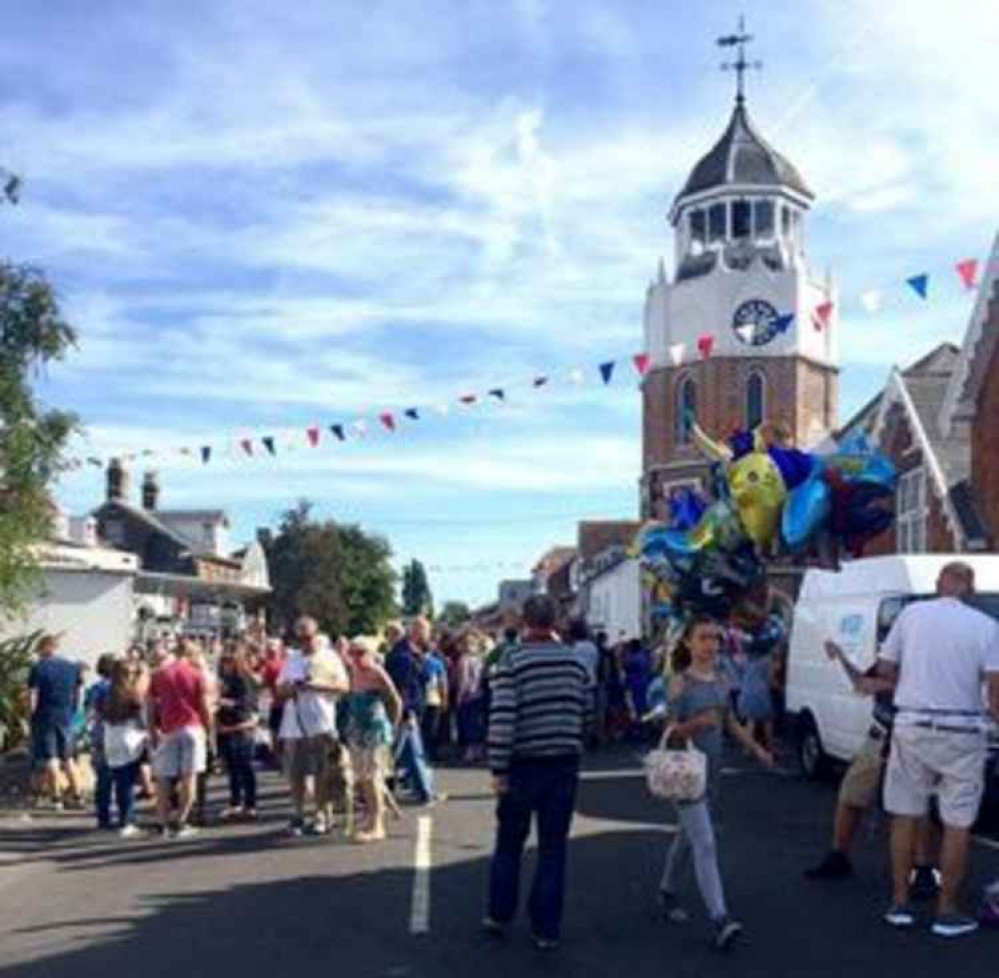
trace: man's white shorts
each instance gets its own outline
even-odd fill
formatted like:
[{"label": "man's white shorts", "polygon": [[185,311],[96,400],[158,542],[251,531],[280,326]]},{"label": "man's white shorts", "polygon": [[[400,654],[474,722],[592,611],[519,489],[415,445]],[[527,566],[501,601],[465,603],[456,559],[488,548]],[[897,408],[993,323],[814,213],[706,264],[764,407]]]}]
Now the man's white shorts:
[{"label": "man's white shorts", "polygon": [[983,793],[986,756],[986,735],[984,731],[945,731],[895,722],[885,785],[884,801],[886,810],[895,815],[920,817],[928,813],[930,797],[937,794],[941,819],[945,825],[956,828],[970,828],[977,817]]},{"label": "man's white shorts", "polygon": [[153,768],[155,776],[160,779],[178,778],[204,772],[207,764],[207,742],[205,731],[200,727],[183,727],[165,736],[160,742],[153,756]]}]

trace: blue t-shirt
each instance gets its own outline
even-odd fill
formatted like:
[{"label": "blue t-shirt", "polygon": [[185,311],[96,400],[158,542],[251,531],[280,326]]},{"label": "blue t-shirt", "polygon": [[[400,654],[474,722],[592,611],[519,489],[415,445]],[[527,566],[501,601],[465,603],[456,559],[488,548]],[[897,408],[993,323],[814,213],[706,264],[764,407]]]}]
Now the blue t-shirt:
[{"label": "blue t-shirt", "polygon": [[425,697],[426,705],[439,707],[443,705],[443,700],[448,682],[447,668],[437,652],[432,652],[423,660],[423,674],[425,689]]},{"label": "blue t-shirt", "polygon": [[37,707],[32,720],[38,724],[56,724],[62,726],[70,726],[77,707],[81,677],[81,666],[57,655],[37,661],[31,668],[28,682],[29,688],[37,690]]},{"label": "blue t-shirt", "polygon": [[404,715],[421,715],[425,702],[425,682],[422,664],[407,639],[401,639],[386,657],[385,668],[397,689],[403,702]]}]

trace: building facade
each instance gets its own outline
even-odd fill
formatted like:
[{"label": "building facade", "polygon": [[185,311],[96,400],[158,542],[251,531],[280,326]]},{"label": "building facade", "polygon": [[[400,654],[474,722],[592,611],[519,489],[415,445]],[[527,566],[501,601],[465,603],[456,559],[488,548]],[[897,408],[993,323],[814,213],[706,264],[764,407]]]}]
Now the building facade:
[{"label": "building facade", "polygon": [[643,468],[640,511],[645,519],[664,515],[664,500],[673,489],[699,485],[706,472],[706,462],[691,441],[690,418],[716,437],[766,422],[781,426],[789,443],[806,448],[826,438],[836,427],[838,404],[837,300],[834,282],[816,275],[808,262],[807,217],[815,197],[795,167],[765,141],[752,123],[740,93],[728,125],[718,142],[696,165],[668,213],[674,239],[674,273],[671,279],[661,261],[657,278],[648,288],[644,308],[645,350],[651,365],[643,380]]}]

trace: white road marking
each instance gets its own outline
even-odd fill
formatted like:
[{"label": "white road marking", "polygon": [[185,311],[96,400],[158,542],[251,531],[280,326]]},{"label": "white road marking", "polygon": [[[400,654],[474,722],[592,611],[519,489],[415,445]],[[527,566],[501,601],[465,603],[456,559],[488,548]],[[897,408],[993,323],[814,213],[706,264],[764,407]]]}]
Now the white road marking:
[{"label": "white road marking", "polygon": [[430,930],[430,876],[432,864],[431,844],[433,820],[431,816],[425,815],[418,818],[414,858],[414,874],[411,901],[410,934],[428,934]]}]

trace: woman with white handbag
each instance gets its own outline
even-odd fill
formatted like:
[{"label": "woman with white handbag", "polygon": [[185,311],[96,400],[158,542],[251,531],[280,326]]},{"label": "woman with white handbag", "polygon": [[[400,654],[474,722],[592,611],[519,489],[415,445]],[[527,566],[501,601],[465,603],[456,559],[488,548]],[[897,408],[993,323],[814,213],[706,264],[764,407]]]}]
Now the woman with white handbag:
[{"label": "woman with white handbag", "polygon": [[674,800],[681,825],[670,849],[660,887],[660,898],[667,919],[678,924],[688,918],[678,901],[677,890],[680,875],[692,854],[699,892],[715,928],[715,943],[721,950],[729,947],[742,931],[742,926],[728,914],[719,867],[713,815],[717,815],[725,731],[768,768],[774,766],[773,756],[757,744],[731,713],[728,682],[718,673],[717,658],[721,640],[721,627],[711,618],[697,617],[688,622],[674,657],[674,677],[668,691],[667,728],[660,749],[651,755],[648,764],[649,785],[656,795]]},{"label": "woman with white handbag", "polygon": [[112,672],[110,689],[96,710],[103,725],[105,760],[110,769],[119,816],[120,836],[127,838],[141,834],[134,823],[134,795],[141,761],[148,739],[145,709],[145,698],[138,680],[138,671],[128,660],[120,659],[115,662]]}]

